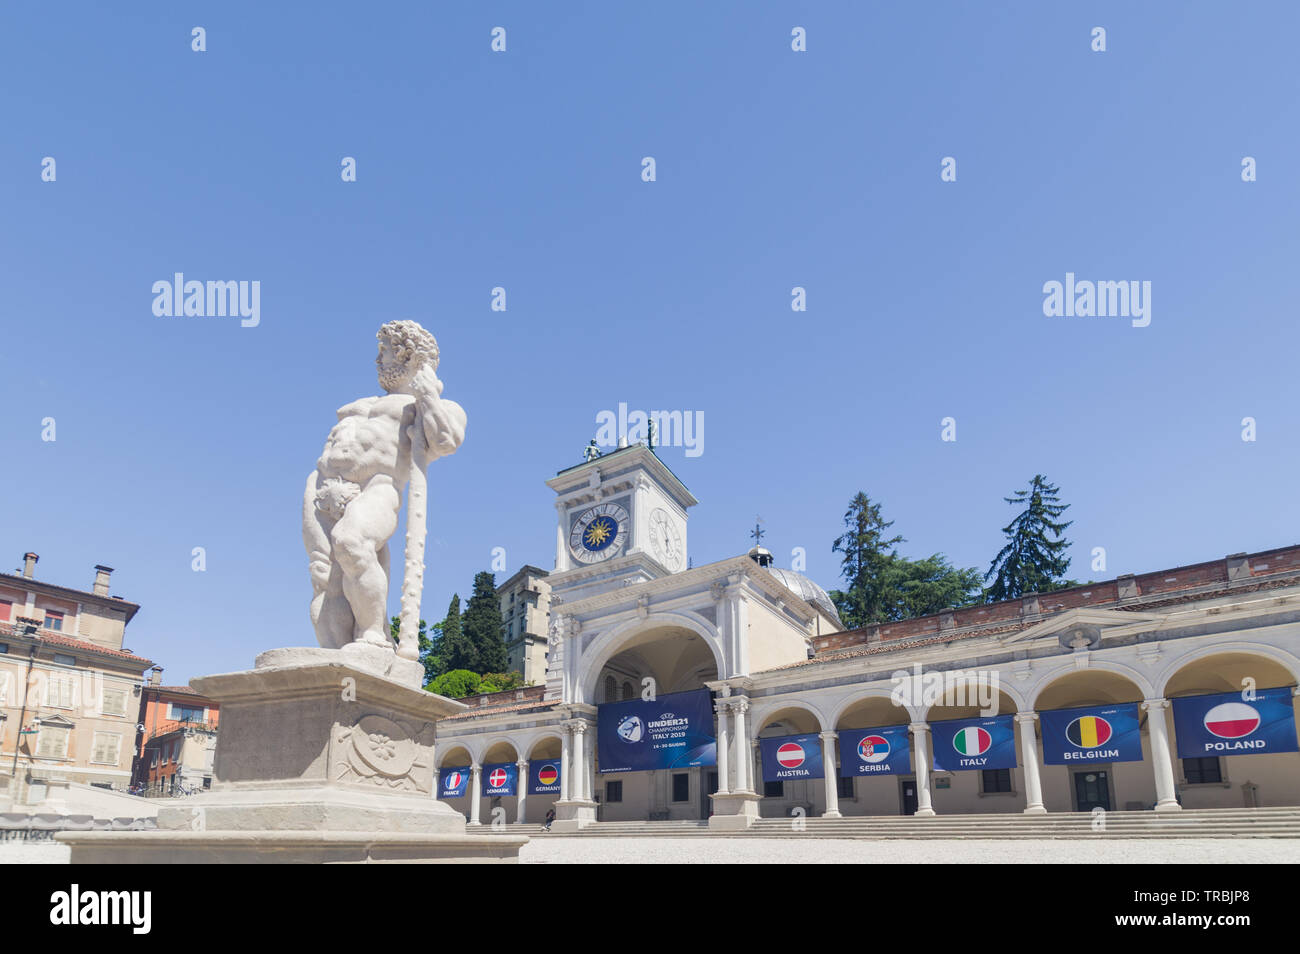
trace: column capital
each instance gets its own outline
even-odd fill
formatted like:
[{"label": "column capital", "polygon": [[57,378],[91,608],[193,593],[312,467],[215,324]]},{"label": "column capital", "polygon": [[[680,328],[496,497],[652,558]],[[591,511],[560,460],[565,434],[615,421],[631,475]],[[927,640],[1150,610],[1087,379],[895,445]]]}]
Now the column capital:
[{"label": "column capital", "polygon": [[715,700],[715,712],[722,714],[729,712],[733,709],[734,705],[733,700],[724,698],[719,698]]},{"label": "column capital", "polygon": [[923,732],[929,732],[930,730],[928,723],[922,721],[918,722],[913,722],[909,724],[909,728],[914,732],[920,733]]},{"label": "column capital", "polygon": [[529,759],[519,759],[516,763],[517,767],[522,770],[526,770],[526,769],[529,764]]},{"label": "column capital", "polygon": [[1022,725],[1031,724],[1038,719],[1038,714],[1036,711],[1028,710],[1015,713],[1015,721]]},{"label": "column capital", "polygon": [[472,775],[476,777],[481,774],[482,766],[478,763],[474,763],[471,767]]},{"label": "column capital", "polygon": [[1145,710],[1150,711],[1157,711],[1169,708],[1170,704],[1169,700],[1162,698],[1150,699],[1145,700],[1141,703],[1141,707]]},{"label": "column capital", "polygon": [[819,733],[820,737],[823,741],[832,741],[837,738],[838,732],[834,730],[824,730]]},{"label": "column capital", "polygon": [[589,723],[581,719],[570,719],[562,722],[561,726],[569,732],[573,734],[582,734],[587,730]]},{"label": "column capital", "polygon": [[[746,712],[752,707],[748,697],[741,697],[734,697],[730,700],[731,706],[736,712]],[[1300,694],[1300,688],[1298,688],[1296,693]]]}]

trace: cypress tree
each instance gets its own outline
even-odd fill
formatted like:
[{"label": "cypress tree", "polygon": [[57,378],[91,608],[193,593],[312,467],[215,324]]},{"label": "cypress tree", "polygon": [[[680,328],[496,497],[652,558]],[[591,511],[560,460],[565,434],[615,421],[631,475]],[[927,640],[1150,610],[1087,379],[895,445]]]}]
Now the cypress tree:
[{"label": "cypress tree", "polygon": [[442,634],[439,657],[443,672],[463,669],[473,671],[478,662],[476,648],[463,632],[459,595],[454,593],[442,626]]},{"label": "cypress tree", "polygon": [[1028,593],[1043,593],[1074,584],[1062,579],[1071,562],[1064,554],[1070,543],[1062,535],[1073,521],[1062,522],[1058,519],[1070,505],[1059,503],[1058,487],[1050,484],[1043,475],[1035,475],[1028,489],[1016,491],[1014,497],[1005,499],[1007,503],[1024,508],[1003,531],[1009,540],[994,559],[984,579],[995,577],[994,584],[985,592],[988,603],[1019,598]]},{"label": "cypress tree", "polygon": [[480,674],[504,672],[508,664],[508,654],[502,631],[503,623],[493,572],[481,571],[474,577],[474,590],[462,618],[462,626],[466,640],[473,645],[476,655],[475,666],[467,667]]}]

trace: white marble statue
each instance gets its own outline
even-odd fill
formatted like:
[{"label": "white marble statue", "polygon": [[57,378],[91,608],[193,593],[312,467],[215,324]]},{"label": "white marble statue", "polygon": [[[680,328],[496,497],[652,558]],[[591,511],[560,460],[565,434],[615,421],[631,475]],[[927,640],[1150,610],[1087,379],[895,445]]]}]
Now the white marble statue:
[{"label": "white marble statue", "polygon": [[398,657],[415,660],[426,526],[426,468],[431,461],[454,453],[463,441],[467,416],[457,403],[441,398],[443,384],[436,375],[440,354],[434,337],[416,322],[407,320],[385,323],[379,331],[378,377],[386,395],[361,398],[337,410],[338,420],[307,483],[303,513],[303,533],[313,590],[310,612],[320,646],[336,650],[354,642],[392,648],[386,607],[389,584],[388,542],[396,530],[403,486],[409,483],[407,540]]}]

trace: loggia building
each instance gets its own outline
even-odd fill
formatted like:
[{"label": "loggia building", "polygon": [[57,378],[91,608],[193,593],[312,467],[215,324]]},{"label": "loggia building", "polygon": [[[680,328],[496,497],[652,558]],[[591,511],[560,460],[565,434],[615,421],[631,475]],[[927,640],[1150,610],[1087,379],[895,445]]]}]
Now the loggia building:
[{"label": "loggia building", "polygon": [[650,448],[635,444],[562,471],[552,479],[557,519],[545,685],[471,700],[471,708],[438,724],[439,794],[475,824],[537,822],[554,806],[559,831],[605,820],[709,819],[710,827],[741,830],[758,817],[1018,813],[1271,806],[1300,805],[1300,761],[1292,700],[1300,673],[1300,546],[1247,554],[846,632],[823,588],[800,574],[779,568],[761,546],[718,563],[688,565],[688,510],[698,502]]}]

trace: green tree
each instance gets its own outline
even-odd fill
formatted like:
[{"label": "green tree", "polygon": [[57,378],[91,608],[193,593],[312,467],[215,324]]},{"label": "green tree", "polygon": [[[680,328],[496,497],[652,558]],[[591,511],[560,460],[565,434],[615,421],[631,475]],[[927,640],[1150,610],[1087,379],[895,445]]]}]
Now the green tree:
[{"label": "green tree", "polygon": [[515,672],[508,673],[487,673],[483,675],[479,690],[481,692],[495,692],[521,688],[528,685],[524,680],[522,674]]},{"label": "green tree", "polygon": [[475,648],[474,664],[465,667],[479,673],[500,673],[508,667],[508,654],[503,635],[503,623],[493,573],[482,571],[475,575],[473,593],[468,602],[461,621],[466,640]]},{"label": "green tree", "polygon": [[[437,623],[430,632],[424,619],[420,619],[418,629],[418,658],[424,667],[425,675],[424,683],[427,684],[443,671],[439,654],[439,644],[443,623]],[[400,617],[394,615],[390,621],[390,634],[395,644],[399,641]]]},{"label": "green tree", "polygon": [[880,504],[873,504],[865,493],[859,492],[852,500],[845,515],[845,532],[833,542],[833,551],[843,553],[842,572],[848,588],[830,593],[844,624],[850,628],[932,614],[945,609],[978,603],[981,595],[979,571],[975,568],[956,568],[940,553],[915,561],[899,555],[893,546],[906,540],[900,536],[888,536],[886,532],[893,522],[884,520]]},{"label": "green tree", "polygon": [[442,623],[442,637],[440,641],[439,652],[440,665],[443,673],[455,670],[465,670],[476,671],[478,667],[478,655],[476,647],[463,631],[459,594],[454,594],[449,605],[447,614]]},{"label": "green tree", "polygon": [[425,687],[427,691],[452,698],[461,698],[480,692],[481,679],[478,674],[464,669],[454,669],[440,675]]},{"label": "green tree", "polygon": [[1012,498],[1004,498],[1008,504],[1024,508],[1003,531],[1009,540],[992,562],[984,580],[995,579],[984,595],[989,603],[1016,598],[1028,593],[1043,593],[1073,585],[1074,581],[1062,580],[1071,562],[1064,554],[1069,545],[1063,534],[1073,521],[1060,522],[1060,518],[1069,505],[1059,503],[1058,487],[1050,484],[1043,475],[1035,475],[1028,489],[1016,491]]},{"label": "green tree", "polygon": [[873,504],[865,493],[859,491],[852,499],[844,516],[845,532],[835,539],[831,550],[842,554],[841,575],[847,585],[843,591],[833,591],[830,595],[844,624],[851,629],[889,618],[886,611],[887,598],[884,589],[885,577],[891,563],[897,556],[894,545],[905,540],[900,536],[887,537],[886,532],[894,521],[884,521],[879,504]]}]

